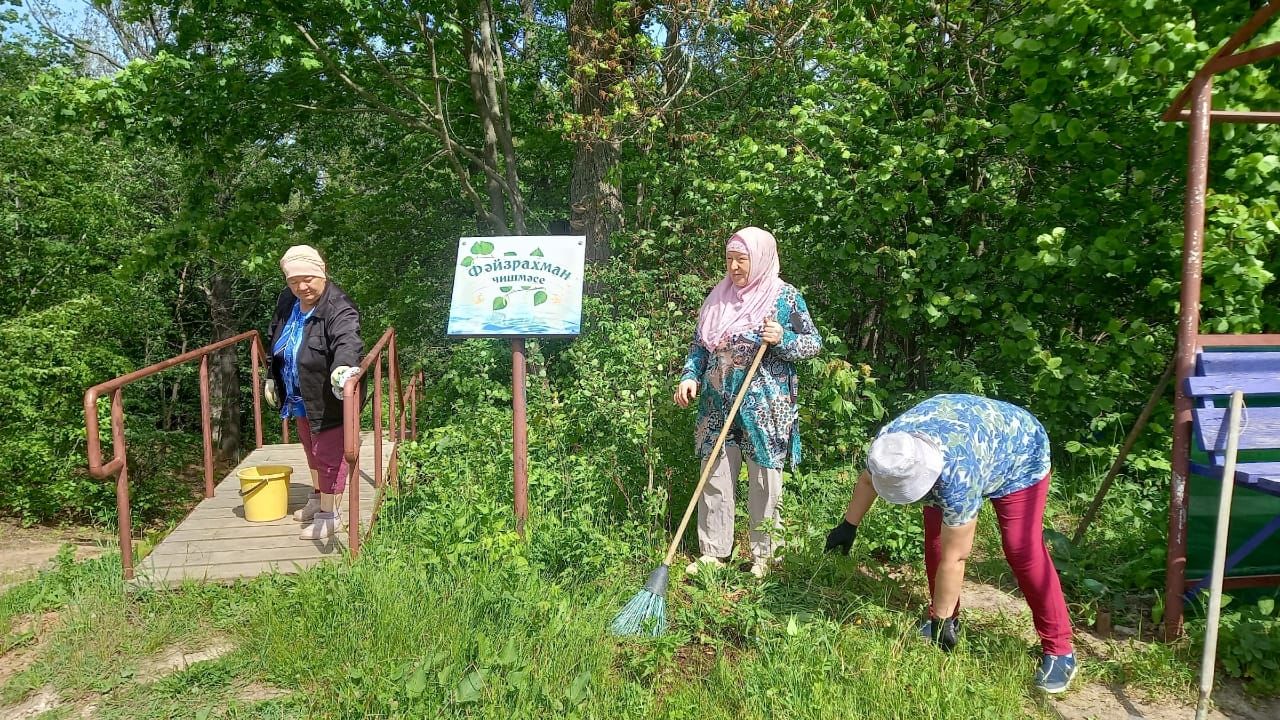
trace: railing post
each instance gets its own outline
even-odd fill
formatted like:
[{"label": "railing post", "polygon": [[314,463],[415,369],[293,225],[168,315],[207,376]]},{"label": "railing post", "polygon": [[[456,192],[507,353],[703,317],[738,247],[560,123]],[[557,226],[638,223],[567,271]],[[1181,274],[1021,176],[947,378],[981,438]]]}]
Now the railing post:
[{"label": "railing post", "polygon": [[348,464],[348,478],[346,490],[348,494],[348,548],[352,558],[357,557],[359,550],[360,498],[360,464],[359,459],[360,431],[359,383],[363,378],[363,372],[354,378],[348,379],[343,388],[344,434],[344,456]]},{"label": "railing post", "polygon": [[418,437],[417,406],[417,390],[423,386],[423,374],[420,372],[415,375],[413,382],[417,384],[411,386],[412,412],[412,423],[411,427],[412,439],[416,441]]},{"label": "railing post", "polygon": [[201,420],[203,444],[205,494],[206,498],[212,498],[215,494],[213,479],[213,465],[212,432],[210,412],[209,381],[208,354],[201,355],[199,375],[201,406]]},{"label": "railing post", "polygon": [[116,492],[119,538],[123,575],[126,580],[133,579],[135,575],[133,559],[131,518],[127,456],[127,447],[125,438],[122,388],[117,388],[112,392],[111,403],[111,414],[113,445],[113,455],[123,460],[116,474]]},{"label": "railing post", "polygon": [[393,331],[389,341],[388,369],[389,379],[389,423],[388,432],[391,439],[398,443],[400,439],[397,435],[397,393],[401,388],[399,381],[398,360],[396,345],[396,337]]},{"label": "railing post", "polygon": [[262,381],[259,375],[259,368],[262,361],[260,344],[256,336],[250,342],[251,349],[252,367],[253,401],[255,436],[256,447],[260,449],[263,445],[263,431],[261,405]]},{"label": "railing post", "polygon": [[347,489],[349,500],[348,543],[350,553],[353,558],[358,555],[360,548],[360,536],[359,532],[360,520],[360,490],[359,486],[360,476],[358,461],[353,464],[349,462]]},{"label": "railing post", "polygon": [[374,443],[374,472],[375,488],[381,488],[383,479],[382,448],[382,357],[378,357],[373,360],[374,374],[374,392],[373,415]]}]

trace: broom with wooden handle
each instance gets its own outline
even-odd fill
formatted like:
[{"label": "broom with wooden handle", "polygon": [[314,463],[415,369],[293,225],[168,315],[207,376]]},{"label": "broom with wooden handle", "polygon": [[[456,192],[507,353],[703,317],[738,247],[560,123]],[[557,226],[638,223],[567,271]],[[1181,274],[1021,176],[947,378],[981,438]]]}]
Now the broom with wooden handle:
[{"label": "broom with wooden handle", "polygon": [[651,573],[643,589],[636,593],[614,619],[611,628],[615,635],[635,635],[647,632],[654,636],[662,635],[666,628],[666,603],[665,596],[669,580],[669,569],[694,510],[725,441],[752,380],[768,347],[768,343],[762,342],[744,378],[706,463],[681,521],[672,539],[663,563]]}]

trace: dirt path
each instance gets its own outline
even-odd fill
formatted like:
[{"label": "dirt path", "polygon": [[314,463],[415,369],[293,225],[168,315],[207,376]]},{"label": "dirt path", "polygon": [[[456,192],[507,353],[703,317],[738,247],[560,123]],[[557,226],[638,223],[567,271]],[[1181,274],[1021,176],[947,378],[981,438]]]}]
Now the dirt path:
[{"label": "dirt path", "polygon": [[[1077,680],[1063,696],[1044,699],[1042,707],[1062,720],[1187,720],[1195,715],[1194,696],[1184,698],[1153,698],[1140,691],[1117,684],[1107,685],[1097,682]],[[1256,698],[1246,695],[1238,681],[1228,680],[1216,687],[1213,698],[1214,708],[1208,716],[1212,720],[1280,720],[1280,698]],[[1028,641],[1035,641],[1028,608],[1020,597],[994,585],[966,580],[961,602],[967,612],[1025,616],[1025,634]],[[1077,630],[1077,650],[1086,664],[1092,658],[1106,657],[1113,643]]]},{"label": "dirt path", "polygon": [[[1136,695],[1118,685],[1106,686],[1093,683],[1086,683],[1074,688],[1062,698],[1048,701],[1049,708],[1063,720],[1188,720],[1196,714],[1194,704],[1182,704],[1172,701],[1153,702]],[[1214,706],[1207,716],[1211,720],[1274,720],[1280,716],[1280,700],[1249,698],[1235,683],[1228,683],[1217,689],[1213,698]]]},{"label": "dirt path", "polygon": [[[61,718],[92,718],[102,704],[111,702],[109,697],[92,692],[72,697],[62,697],[54,686],[45,686],[32,690],[14,704],[0,706],[0,720],[33,720],[54,711]],[[140,685],[157,682],[171,674],[184,670],[198,663],[216,661],[236,649],[228,638],[213,636],[194,646],[174,645],[164,648],[141,664],[139,671],[129,680],[131,684]],[[29,635],[31,641],[22,647],[0,655],[0,687],[10,677],[28,667],[35,657],[37,649],[58,621],[57,613],[48,613],[40,618],[25,618],[16,630],[17,635]],[[258,681],[235,683],[234,701],[248,705],[286,697],[290,692]]]},{"label": "dirt path", "polygon": [[8,520],[0,519],[0,592],[35,575],[37,571],[48,566],[64,544],[74,545],[76,560],[83,560],[101,555],[113,539],[99,530],[79,527],[61,528],[38,527],[24,528]]}]

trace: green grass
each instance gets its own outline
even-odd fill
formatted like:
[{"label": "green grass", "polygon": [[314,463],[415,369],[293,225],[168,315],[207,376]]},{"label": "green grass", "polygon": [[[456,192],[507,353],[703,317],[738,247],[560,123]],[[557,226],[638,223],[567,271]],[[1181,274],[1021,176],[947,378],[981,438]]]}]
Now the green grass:
[{"label": "green grass", "polygon": [[[49,686],[64,699],[63,714],[91,702],[102,718],[263,718],[434,717],[727,718],[1011,718],[1055,716],[1030,685],[1037,654],[1026,618],[973,611],[960,649],[946,656],[919,639],[915,629],[926,599],[918,565],[876,560],[861,543],[851,559],[818,553],[825,522],[847,488],[812,476],[795,479],[788,512],[790,550],[782,568],[761,583],[734,568],[674,579],[668,595],[669,633],[661,638],[622,639],[611,636],[608,625],[656,564],[660,534],[601,523],[576,505],[545,512],[535,505],[529,542],[511,535],[506,501],[484,482],[423,483],[386,507],[378,532],[357,562],[330,563],[295,576],[266,577],[232,587],[191,585],[180,589],[123,591],[115,556],[77,564],[64,556],[57,568],[0,596],[0,645],[31,656],[31,665],[0,686],[0,707]],[[1083,679],[1121,683],[1155,694],[1189,697],[1194,674],[1186,648],[1130,642],[1111,644],[1105,658],[1085,654]],[[157,679],[143,678],[148,662],[175,645],[194,650],[221,638],[235,645],[233,652]],[[986,516],[971,577],[1004,583],[993,524]],[[42,638],[18,631],[18,621],[46,610],[59,613],[55,629]],[[240,691],[251,682],[282,689],[288,696],[263,702],[243,701]],[[1131,514],[1108,514],[1099,522],[1105,538],[1131,520]],[[889,544],[875,552],[909,554],[913,546]],[[890,529],[894,516],[886,513],[877,522]]]},{"label": "green grass", "polygon": [[[831,585],[822,584],[813,604],[797,581],[827,582],[849,561],[828,563],[823,581],[780,573],[765,587],[748,583],[740,573],[722,572],[676,592],[675,633],[655,640],[616,640],[606,633],[609,620],[636,580],[623,574],[581,588],[564,588],[514,564],[468,565],[452,571],[428,572],[414,549],[384,540],[354,565],[334,564],[291,578],[266,578],[235,588],[205,587],[121,596],[111,561],[75,569],[77,593],[62,607],[59,628],[43,642],[34,665],[5,684],[2,698],[10,704],[35,688],[52,685],[65,699],[97,699],[99,717],[192,717],[208,709],[211,717],[512,717],[830,717],[842,711],[857,717],[912,717],[962,714],[968,717],[1021,717],[1031,665],[1024,642],[1000,636],[975,637],[963,652],[944,657],[915,637],[912,617],[888,611],[873,601],[835,602]],[[194,649],[215,635],[231,638],[237,650],[147,684],[137,678],[146,660],[174,643]],[[252,707],[233,702],[236,687],[252,680],[295,691],[290,698]],[[7,601],[6,623],[30,605]],[[59,573],[52,573],[34,584],[58,584]],[[990,708],[987,715],[973,715],[974,707]]]},{"label": "green grass", "polygon": [[[618,640],[606,633],[610,618],[644,577],[624,569],[583,586],[563,586],[522,565],[509,549],[433,570],[426,549],[399,542],[392,527],[356,564],[333,564],[292,577],[265,578],[236,587],[196,587],[122,595],[112,560],[65,566],[7,595],[0,607],[7,626],[20,614],[48,606],[60,607],[59,627],[40,645],[35,663],[6,684],[0,698],[11,704],[33,689],[50,685],[70,701],[96,701],[100,718],[232,717],[513,717],[819,718],[1022,717],[1035,703],[1029,684],[1034,661],[1026,641],[1005,627],[974,627],[960,652],[943,656],[915,636],[915,614],[901,610],[902,588],[856,571],[850,559],[800,556],[762,585],[731,569],[672,587],[672,634],[658,639]],[[147,684],[138,677],[147,660],[175,643],[194,650],[215,636],[229,638],[237,650]],[[252,680],[288,690],[290,697],[256,705],[236,701],[237,689]],[[49,603],[49,587],[60,600]]]}]

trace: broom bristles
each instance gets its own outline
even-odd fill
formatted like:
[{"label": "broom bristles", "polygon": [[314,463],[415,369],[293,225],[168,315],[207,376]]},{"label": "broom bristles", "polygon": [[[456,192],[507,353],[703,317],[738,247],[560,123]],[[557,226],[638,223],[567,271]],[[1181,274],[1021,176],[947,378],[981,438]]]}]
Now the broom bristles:
[{"label": "broom bristles", "polygon": [[611,626],[612,632],[619,636],[630,636],[646,634],[656,637],[662,635],[666,630],[665,597],[654,593],[647,589],[642,589],[634,595],[615,618]]}]

